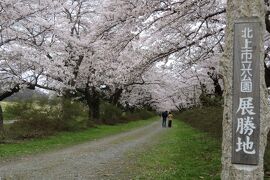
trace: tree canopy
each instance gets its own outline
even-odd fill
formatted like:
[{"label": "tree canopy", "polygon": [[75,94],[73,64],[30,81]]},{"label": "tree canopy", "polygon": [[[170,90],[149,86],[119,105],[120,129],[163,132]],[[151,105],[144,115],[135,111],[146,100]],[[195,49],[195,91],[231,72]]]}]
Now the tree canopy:
[{"label": "tree canopy", "polygon": [[115,103],[119,103],[123,105],[140,106],[146,105],[159,110],[164,109],[176,109],[180,107],[187,107],[199,101],[199,95],[204,91],[208,94],[216,94],[217,88],[222,88],[222,78],[219,72],[219,58],[223,50],[226,6],[224,1],[210,0],[166,0],[162,1],[132,0],[41,0],[37,1],[29,0],[3,0],[0,4],[0,75],[0,101],[24,88],[33,89],[37,87],[71,95],[99,92]]}]

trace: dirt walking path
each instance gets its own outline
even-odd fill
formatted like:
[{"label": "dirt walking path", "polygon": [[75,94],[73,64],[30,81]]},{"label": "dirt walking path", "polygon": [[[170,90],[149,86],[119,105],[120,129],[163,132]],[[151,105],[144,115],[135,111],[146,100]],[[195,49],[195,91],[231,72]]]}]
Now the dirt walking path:
[{"label": "dirt walking path", "polygon": [[5,124],[12,124],[17,121],[19,120],[8,120],[3,122]]},{"label": "dirt walking path", "polygon": [[129,160],[125,154],[129,152],[134,152],[139,149],[143,149],[147,145],[157,142],[160,135],[166,131],[165,129],[160,127],[160,122],[157,121],[149,125],[127,132],[119,134],[98,140],[78,145],[57,151],[35,156],[26,157],[19,160],[0,164],[0,179],[31,180],[29,179],[42,180],[82,180],[122,179],[130,179],[132,178],[130,174],[126,172],[126,168],[131,160]]}]

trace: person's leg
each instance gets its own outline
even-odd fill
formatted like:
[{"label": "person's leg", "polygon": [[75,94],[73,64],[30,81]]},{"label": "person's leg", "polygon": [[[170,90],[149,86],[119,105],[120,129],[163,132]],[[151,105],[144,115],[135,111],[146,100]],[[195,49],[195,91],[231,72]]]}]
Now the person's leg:
[{"label": "person's leg", "polygon": [[171,128],[171,124],[172,122],[173,121],[169,120],[168,125],[169,128]]},{"label": "person's leg", "polygon": [[165,127],[166,123],[166,119],[164,118],[163,117],[162,127]]}]

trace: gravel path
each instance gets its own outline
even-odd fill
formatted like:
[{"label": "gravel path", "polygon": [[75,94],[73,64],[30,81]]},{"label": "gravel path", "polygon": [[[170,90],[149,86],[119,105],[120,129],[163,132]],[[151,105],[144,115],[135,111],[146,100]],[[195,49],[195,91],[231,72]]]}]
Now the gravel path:
[{"label": "gravel path", "polygon": [[131,160],[127,159],[126,153],[141,149],[143,150],[145,146],[158,141],[158,137],[167,130],[160,127],[160,122],[158,121],[147,126],[123,133],[98,140],[78,145],[55,152],[23,158],[19,160],[5,163],[2,163],[0,170],[0,179],[11,179],[28,180],[32,179],[39,180],[56,180],[60,179],[66,180],[85,179],[89,180],[116,179],[131,179],[131,175],[126,172],[126,167]]},{"label": "gravel path", "polygon": [[8,120],[3,122],[5,124],[12,124],[17,121],[19,120]]}]

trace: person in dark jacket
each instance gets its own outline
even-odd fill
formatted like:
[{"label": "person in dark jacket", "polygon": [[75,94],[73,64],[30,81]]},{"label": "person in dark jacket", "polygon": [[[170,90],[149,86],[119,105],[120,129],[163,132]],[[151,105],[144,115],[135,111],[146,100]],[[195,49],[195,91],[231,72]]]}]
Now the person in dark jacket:
[{"label": "person in dark jacket", "polygon": [[168,111],[164,111],[166,112],[162,112],[162,127],[166,127],[166,122],[168,115]]}]

